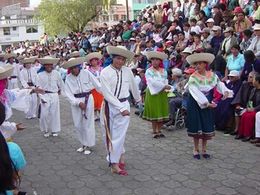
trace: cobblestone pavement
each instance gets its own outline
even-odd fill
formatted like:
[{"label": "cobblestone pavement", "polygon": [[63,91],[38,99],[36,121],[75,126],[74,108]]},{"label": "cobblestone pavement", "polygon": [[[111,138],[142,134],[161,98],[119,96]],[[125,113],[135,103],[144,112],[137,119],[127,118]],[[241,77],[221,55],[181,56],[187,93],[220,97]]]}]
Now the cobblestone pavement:
[{"label": "cobblestone pavement", "polygon": [[14,139],[22,148],[26,156],[27,162],[27,166],[23,173],[21,189],[28,192],[32,195],[86,195],[90,194],[103,195],[130,195],[134,194],[147,195],[153,194],[170,195],[190,195],[194,194],[201,195],[222,194],[227,195],[238,194],[255,195],[260,194],[260,149],[249,143],[245,143],[235,140],[230,136],[224,136],[222,132],[217,132],[216,136],[209,144],[209,151],[213,157],[209,160],[194,160],[192,157],[192,143],[185,130],[178,130],[171,132],[165,131],[166,138],[157,140],[152,139],[150,124],[137,117],[132,114],[131,124],[127,134],[126,145],[127,154],[126,157],[129,176],[125,177],[111,174],[105,159],[105,147],[101,139],[101,132],[98,122],[96,126],[97,136],[97,143],[93,154],[86,156],[75,151],[80,146],[74,135],[70,107],[66,101],[62,99],[61,104],[62,131],[59,137],[44,138],[39,129],[39,125],[38,120],[25,120],[23,113],[15,112],[14,121],[19,122],[23,122],[28,128],[22,132],[16,133]]}]

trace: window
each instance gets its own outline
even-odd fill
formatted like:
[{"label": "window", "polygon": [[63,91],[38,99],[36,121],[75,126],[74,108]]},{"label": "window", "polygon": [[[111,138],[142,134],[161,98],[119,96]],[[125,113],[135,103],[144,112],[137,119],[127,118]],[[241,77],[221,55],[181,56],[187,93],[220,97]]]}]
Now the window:
[{"label": "window", "polygon": [[109,21],[109,16],[103,16],[103,21],[105,22]]},{"label": "window", "polygon": [[38,26],[28,26],[30,27],[26,27],[26,33],[38,33]]},{"label": "window", "polygon": [[113,20],[115,21],[119,21],[119,15],[115,14],[114,16],[113,14]]},{"label": "window", "polygon": [[121,15],[121,20],[126,21],[126,15]]},{"label": "window", "polygon": [[12,27],[13,31],[16,31],[17,29],[17,27]]},{"label": "window", "polygon": [[10,35],[10,28],[8,27],[4,27],[3,30],[3,34],[6,35]]}]

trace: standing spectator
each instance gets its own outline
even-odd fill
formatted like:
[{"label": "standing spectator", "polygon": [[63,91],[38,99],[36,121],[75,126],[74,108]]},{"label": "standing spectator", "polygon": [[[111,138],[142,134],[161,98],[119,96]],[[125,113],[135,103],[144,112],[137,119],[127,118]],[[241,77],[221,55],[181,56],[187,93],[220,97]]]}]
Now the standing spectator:
[{"label": "standing spectator", "polygon": [[157,8],[154,12],[154,18],[155,24],[160,25],[162,25],[163,19],[163,10],[160,3],[158,1],[156,4]]}]

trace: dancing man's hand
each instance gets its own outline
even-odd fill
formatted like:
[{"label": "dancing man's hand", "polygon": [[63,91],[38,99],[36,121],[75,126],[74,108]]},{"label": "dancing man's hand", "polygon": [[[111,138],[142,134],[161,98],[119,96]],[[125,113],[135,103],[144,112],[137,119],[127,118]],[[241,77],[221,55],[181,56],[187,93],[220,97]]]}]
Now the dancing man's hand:
[{"label": "dancing man's hand", "polygon": [[125,110],[121,112],[121,115],[124,116],[129,116],[130,114],[131,113],[127,110]]}]

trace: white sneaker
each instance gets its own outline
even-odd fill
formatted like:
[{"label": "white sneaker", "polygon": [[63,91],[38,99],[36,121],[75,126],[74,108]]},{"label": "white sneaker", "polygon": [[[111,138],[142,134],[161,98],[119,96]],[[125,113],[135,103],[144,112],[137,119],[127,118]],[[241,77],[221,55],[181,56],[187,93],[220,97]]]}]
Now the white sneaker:
[{"label": "white sneaker", "polygon": [[86,149],[84,152],[85,155],[88,155],[92,153],[90,150]]},{"label": "white sneaker", "polygon": [[58,137],[58,133],[52,133],[53,138],[54,137]]},{"label": "white sneaker", "polygon": [[45,132],[44,135],[44,137],[48,138],[50,135],[48,132]]},{"label": "white sneaker", "polygon": [[77,152],[81,153],[86,150],[85,149],[84,147],[83,147],[81,147],[77,149]]}]

